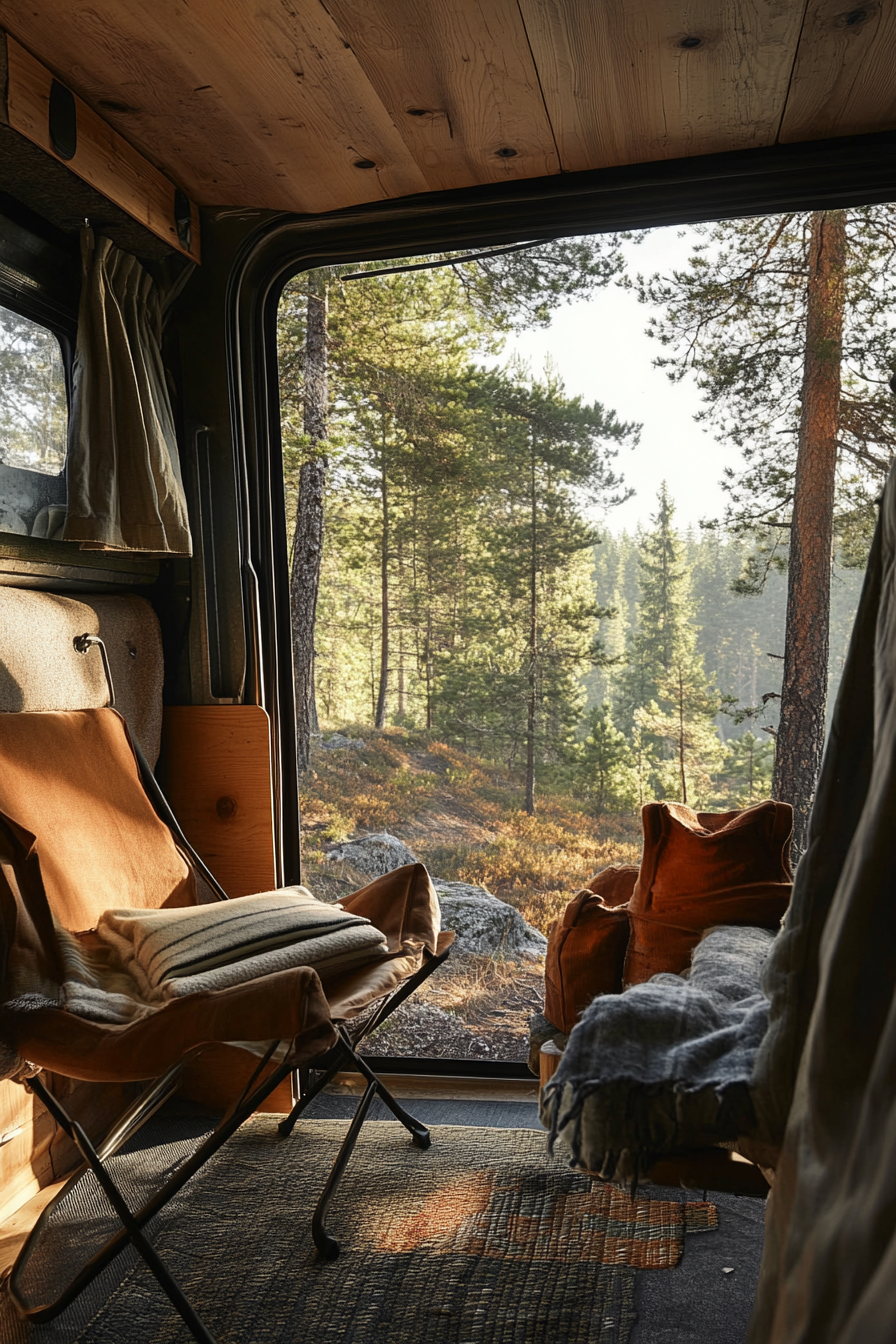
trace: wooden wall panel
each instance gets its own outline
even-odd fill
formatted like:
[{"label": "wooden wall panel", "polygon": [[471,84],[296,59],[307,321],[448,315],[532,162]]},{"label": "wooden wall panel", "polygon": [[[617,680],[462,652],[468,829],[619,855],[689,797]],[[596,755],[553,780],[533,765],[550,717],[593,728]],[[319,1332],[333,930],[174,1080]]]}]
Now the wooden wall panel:
[{"label": "wooden wall panel", "polygon": [[[519,0],[564,170],[571,171],[755,147],[775,142],[800,32],[802,5],[769,0],[627,0],[623,3],[597,3],[593,0]],[[686,39],[700,38],[700,45],[690,50],[680,45]]]},{"label": "wooden wall panel", "polygon": [[896,5],[874,2],[852,7],[835,0],[816,0],[809,8],[804,25],[780,135],[782,142],[795,142],[896,128]]},{"label": "wooden wall panel", "polygon": [[[71,159],[62,161],[74,172],[172,247],[196,261],[200,258],[199,210],[191,203],[192,224],[190,248],[186,248],[179,242],[175,221],[175,185],[147,160],[81,99],[76,98],[77,120],[77,150]],[[8,80],[7,113],[10,126],[55,157],[49,129],[49,104],[54,75],[15,40],[7,39]]]},{"label": "wooden wall panel", "polygon": [[516,0],[446,0],[434,5],[422,5],[416,0],[327,0],[328,7],[406,142],[431,189],[447,189],[557,173],[560,166],[533,59]]},{"label": "wooden wall panel", "polygon": [[[75,1146],[60,1130],[42,1104],[20,1085],[2,1081],[0,1085],[0,1222],[39,1191],[62,1178],[79,1164],[80,1158]],[[134,1084],[121,1085],[79,1082],[44,1073],[43,1078],[94,1140],[103,1137],[113,1122],[131,1102],[137,1090]]]},{"label": "wooden wall panel", "polygon": [[230,896],[242,896],[276,888],[269,719],[262,707],[250,706],[190,706],[165,708],[163,725],[162,774],[169,801],[188,839]]},{"label": "wooden wall panel", "polygon": [[0,1085],[0,1222],[10,1212],[54,1179],[49,1147],[55,1131],[55,1125],[46,1111],[22,1086],[3,1081]]}]

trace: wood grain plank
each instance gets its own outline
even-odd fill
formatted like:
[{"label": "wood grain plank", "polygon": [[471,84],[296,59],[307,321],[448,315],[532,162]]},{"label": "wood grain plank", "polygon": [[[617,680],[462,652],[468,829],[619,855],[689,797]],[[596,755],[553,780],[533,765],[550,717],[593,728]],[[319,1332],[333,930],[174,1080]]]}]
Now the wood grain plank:
[{"label": "wood grain plank", "polygon": [[200,234],[198,209],[193,202],[191,247],[187,248],[179,242],[175,220],[175,185],[81,99],[75,98],[77,113],[77,149],[72,159],[64,160],[54,151],[49,130],[49,103],[54,74],[11,37],[7,42],[8,70],[7,115],[11,126],[54,157],[175,249],[195,261],[200,260]]},{"label": "wood grain plank", "polygon": [[780,134],[782,143],[865,133],[896,128],[896,6],[875,1],[857,6],[844,5],[841,0],[816,0],[809,8],[800,41]]},{"label": "wood grain plank", "polygon": [[16,1207],[53,1179],[52,1162],[49,1151],[56,1126],[44,1108],[22,1086],[4,1081],[0,1086],[0,1195],[0,1219],[4,1219]]},{"label": "wood grain plank", "polygon": [[242,896],[276,888],[269,719],[263,708],[252,705],[236,706],[190,706],[165,708],[163,726],[163,768],[168,799],[187,837],[230,896]]},{"label": "wood grain plank", "polygon": [[[628,0],[620,5],[591,0],[519,0],[564,170],[572,171],[757,147],[773,143],[780,123],[799,35],[804,5],[776,0]],[[686,38],[701,39],[693,49],[680,46]]]},{"label": "wood grain plank", "polygon": [[0,1280],[4,1277],[12,1267],[21,1248],[44,1209],[64,1185],[64,1181],[59,1181],[37,1189],[21,1204],[5,1212],[0,1208]]},{"label": "wood grain plank", "polygon": [[[74,1144],[65,1136],[42,1104],[22,1086],[0,1082],[0,1222],[4,1222],[13,1212],[37,1193],[73,1170],[81,1160]],[[135,1085],[101,1084],[76,1081],[45,1073],[43,1079],[94,1139],[101,1138],[134,1097]]]},{"label": "wood grain plank", "polygon": [[327,5],[432,189],[445,189],[557,173],[560,166],[529,45],[516,0],[444,0],[436,5],[421,5],[414,0],[327,0]]},{"label": "wood grain plank", "polygon": [[[38,7],[25,0],[7,0],[2,20],[7,28],[57,70],[65,72],[68,83],[121,129],[145,155],[173,175],[202,204],[322,211],[425,190],[428,185],[345,39],[319,0],[158,0],[151,6],[136,0],[46,0]],[[373,169],[356,169],[357,161],[372,161]]]}]

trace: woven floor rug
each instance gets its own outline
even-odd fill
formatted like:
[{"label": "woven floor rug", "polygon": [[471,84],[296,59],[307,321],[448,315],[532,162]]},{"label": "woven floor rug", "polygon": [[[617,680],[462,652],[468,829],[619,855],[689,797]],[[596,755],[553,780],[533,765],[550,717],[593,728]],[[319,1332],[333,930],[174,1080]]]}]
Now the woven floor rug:
[{"label": "woven floor rug", "polygon": [[[421,1153],[394,1122],[367,1122],[330,1212],[327,1229],[342,1242],[342,1254],[332,1263],[317,1259],[310,1238],[310,1214],[345,1129],[343,1121],[306,1121],[287,1141],[278,1140],[273,1116],[258,1116],[248,1123],[152,1223],[152,1239],[220,1344],[552,1344],[625,1344],[634,1321],[634,1271],[670,1269],[681,1259],[684,1233],[716,1227],[716,1210],[712,1204],[635,1199],[596,1182],[548,1156],[542,1132],[445,1126],[434,1128],[432,1148]],[[142,1265],[131,1257],[125,1275],[88,1322],[70,1320],[70,1344],[179,1344],[189,1338],[182,1323]],[[64,1315],[54,1325],[66,1329]]]}]

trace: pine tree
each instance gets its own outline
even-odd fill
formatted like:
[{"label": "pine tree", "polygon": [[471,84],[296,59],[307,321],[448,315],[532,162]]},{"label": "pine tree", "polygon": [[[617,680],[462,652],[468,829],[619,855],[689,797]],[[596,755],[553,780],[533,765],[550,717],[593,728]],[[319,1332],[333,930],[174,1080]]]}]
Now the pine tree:
[{"label": "pine tree", "polygon": [[[404,308],[394,302],[399,293],[420,314],[420,304],[429,309],[432,337],[456,338],[460,326],[477,335],[481,349],[494,351],[496,333],[532,325],[547,325],[557,305],[607,284],[622,266],[616,238],[599,236],[545,243],[522,252],[454,263],[442,270],[401,275],[348,284],[346,274],[359,268],[331,267],[298,278],[285,288],[277,319],[288,504],[294,518],[291,571],[294,673],[297,705],[297,750],[300,771],[306,768],[311,733],[317,728],[314,692],[314,629],[324,551],[325,501],[332,446],[329,419],[334,397],[328,385],[334,372],[338,385],[375,357],[376,344],[386,334],[393,337],[405,321]],[[390,667],[389,544],[388,491],[381,498],[384,541],[381,548],[381,643],[376,722],[385,722]],[[296,409],[301,406],[303,433],[295,434]],[[453,254],[436,254],[434,263],[448,261]]]},{"label": "pine tree", "polygon": [[611,465],[621,443],[637,441],[638,427],[620,422],[599,403],[587,407],[579,398],[566,398],[560,380],[549,370],[542,382],[495,377],[494,390],[495,419],[492,463],[495,521],[487,542],[496,586],[505,593],[509,617],[525,642],[525,691],[526,811],[535,814],[535,776],[548,739],[556,743],[571,730],[571,698],[581,699],[577,681],[593,648],[597,617],[590,585],[575,591],[567,581],[578,557],[580,572],[598,536],[585,520],[581,508],[590,500],[609,506],[628,497]]},{"label": "pine tree", "polygon": [[893,362],[889,274],[896,256],[896,208],[890,205],[728,221],[710,228],[707,242],[697,245],[687,270],[638,282],[640,297],[664,310],[648,327],[672,353],[657,360],[675,380],[694,370],[708,405],[701,418],[711,418],[744,453],[744,471],[726,473],[730,499],[728,524],[757,536],[760,545],[740,586],[757,587],[772,566],[788,564],[788,607],[774,791],[795,808],[794,853],[801,853],[823,743],[827,678],[830,574],[835,525],[855,559],[868,532],[874,497],[896,447],[893,410],[885,391]]},{"label": "pine tree", "polygon": [[723,788],[727,786],[728,797],[726,801],[738,807],[749,807],[771,795],[772,774],[774,759],[774,742],[770,739],[761,739],[748,730],[740,736],[729,739],[719,781]]}]

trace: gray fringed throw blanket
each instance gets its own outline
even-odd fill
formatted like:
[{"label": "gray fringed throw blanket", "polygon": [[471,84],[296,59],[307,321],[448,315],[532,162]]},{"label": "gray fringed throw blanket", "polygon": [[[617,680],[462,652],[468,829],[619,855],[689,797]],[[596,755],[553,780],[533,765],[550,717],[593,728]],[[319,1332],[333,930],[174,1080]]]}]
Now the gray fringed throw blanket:
[{"label": "gray fringed throw blanket", "polygon": [[633,1187],[660,1157],[682,1149],[733,1140],[756,1129],[749,1088],[754,1059],[767,1027],[769,1005],[760,988],[760,975],[775,935],[764,929],[724,926],[710,930],[695,950],[689,975],[660,974],[619,994],[596,997],[572,1032],[557,1072],[543,1090],[540,1117],[550,1132],[551,1146],[559,1139],[569,1149],[574,1163],[615,1182]]}]

